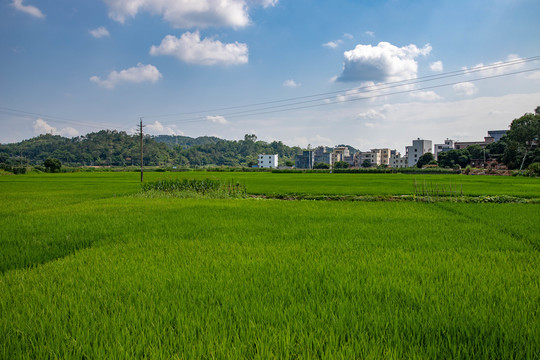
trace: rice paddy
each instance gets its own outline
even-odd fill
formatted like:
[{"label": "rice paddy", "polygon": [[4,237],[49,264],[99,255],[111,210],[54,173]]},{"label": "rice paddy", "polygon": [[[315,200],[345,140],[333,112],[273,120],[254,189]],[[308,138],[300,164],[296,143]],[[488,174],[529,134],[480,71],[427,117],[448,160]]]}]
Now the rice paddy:
[{"label": "rice paddy", "polygon": [[[307,358],[439,358],[532,359],[540,357],[540,204],[286,201],[242,198],[232,199],[141,197],[137,173],[89,173],[0,177],[0,274],[0,358],[224,358],[228,359]],[[247,194],[284,193],[376,195],[411,195],[414,175],[218,173],[216,179],[245,183]],[[465,193],[540,198],[540,179],[429,175],[427,179],[440,183],[461,182]],[[209,173],[165,174],[169,179],[206,179]],[[164,178],[164,174],[149,173],[144,176],[149,181]]]}]

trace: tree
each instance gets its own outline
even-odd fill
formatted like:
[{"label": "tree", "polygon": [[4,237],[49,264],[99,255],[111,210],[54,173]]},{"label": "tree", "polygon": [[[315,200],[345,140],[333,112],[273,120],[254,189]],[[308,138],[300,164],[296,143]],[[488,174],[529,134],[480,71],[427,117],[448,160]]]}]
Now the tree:
[{"label": "tree", "polygon": [[290,167],[294,166],[294,162],[290,160],[286,160],[285,162],[285,166]]},{"label": "tree", "polygon": [[313,169],[330,169],[330,165],[326,163],[318,162],[313,165]]},{"label": "tree", "polygon": [[469,163],[470,159],[470,154],[467,149],[461,149],[457,150],[453,150],[442,152],[438,154],[438,162],[439,166],[444,167],[454,167],[457,165],[464,167]]},{"label": "tree", "polygon": [[334,163],[333,168],[336,169],[346,169],[350,166],[349,165],[347,162],[343,161],[338,161]]},{"label": "tree", "polygon": [[367,168],[371,167],[371,161],[368,159],[367,159],[363,161],[361,165],[363,168]]},{"label": "tree", "polygon": [[476,145],[471,145],[466,148],[469,152],[471,156],[472,159],[477,159],[475,160],[483,159],[484,157],[485,151],[484,153],[484,148],[479,145],[475,144]]},{"label": "tree", "polygon": [[421,155],[417,162],[416,166],[419,168],[421,168],[424,166],[429,164],[434,158],[433,154],[429,152],[425,153],[426,154]]},{"label": "tree", "polygon": [[54,173],[60,170],[62,165],[60,161],[61,160],[59,160],[55,158],[48,158],[44,161],[44,165],[48,172]]},{"label": "tree", "polygon": [[510,129],[506,135],[510,142],[513,142],[517,144],[518,148],[523,154],[520,167],[520,171],[522,170],[528,154],[538,143],[540,136],[540,114],[534,114],[528,113],[519,118],[513,120],[510,126]]}]

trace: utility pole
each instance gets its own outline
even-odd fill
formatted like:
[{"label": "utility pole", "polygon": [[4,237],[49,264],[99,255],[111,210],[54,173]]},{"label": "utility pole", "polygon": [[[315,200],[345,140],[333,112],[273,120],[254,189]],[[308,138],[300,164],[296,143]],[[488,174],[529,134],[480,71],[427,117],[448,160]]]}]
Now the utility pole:
[{"label": "utility pole", "polygon": [[139,126],[140,134],[140,154],[141,172],[141,183],[143,183],[143,126],[142,119],[144,118],[140,117],[140,122]]}]

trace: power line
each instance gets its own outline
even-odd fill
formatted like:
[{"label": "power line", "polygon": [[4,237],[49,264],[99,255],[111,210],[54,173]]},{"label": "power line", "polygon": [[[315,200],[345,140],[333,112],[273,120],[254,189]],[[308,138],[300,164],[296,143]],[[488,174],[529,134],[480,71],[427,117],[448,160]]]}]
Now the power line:
[{"label": "power line", "polygon": [[[235,118],[247,116],[254,116],[282,112],[332,105],[348,102],[366,100],[384,96],[388,96],[428,90],[460,84],[466,82],[475,82],[490,79],[514,75],[540,70],[540,67],[531,69],[496,75],[482,77],[474,79],[469,79],[465,81],[458,81],[449,83],[434,85],[416,89],[409,89],[387,93],[368,96],[362,96],[361,95],[390,88],[390,87],[350,94],[345,96],[360,96],[362,97],[353,98],[342,100],[335,100],[335,98],[325,98],[314,100],[305,101],[288,104],[271,106],[257,109],[247,110],[229,113],[223,113],[219,115],[228,118]],[[165,122],[162,124],[171,124],[201,122],[207,122],[205,117],[195,117],[169,122]],[[302,104],[325,101],[327,102],[309,105]],[[416,83],[409,83],[405,85],[416,85]]]},{"label": "power line", "polygon": [[304,96],[264,102],[228,107],[217,108],[198,111],[157,115],[148,115],[143,117],[148,118],[155,118],[172,117],[186,115],[190,115],[220,111],[224,111],[237,109],[261,106],[314,98],[320,98],[289,104],[280,105],[281,107],[325,100],[330,95],[340,94],[344,92],[360,91],[367,92],[385,90],[391,88],[399,87],[432,81],[490,70],[495,70],[509,66],[513,66],[540,60],[540,56],[532,56],[534,57],[516,59],[489,65],[477,66],[469,69],[467,68],[459,70],[409,79],[363,86],[322,93]]},{"label": "power line", "polygon": [[35,117],[41,118],[52,122],[83,125],[84,126],[96,128],[108,128],[110,127],[114,129],[131,130],[126,128],[116,126],[110,123],[88,122],[89,121],[78,120],[67,118],[48,115],[40,113],[30,112],[22,110],[0,106],[0,112],[19,117],[31,119],[35,119]]}]

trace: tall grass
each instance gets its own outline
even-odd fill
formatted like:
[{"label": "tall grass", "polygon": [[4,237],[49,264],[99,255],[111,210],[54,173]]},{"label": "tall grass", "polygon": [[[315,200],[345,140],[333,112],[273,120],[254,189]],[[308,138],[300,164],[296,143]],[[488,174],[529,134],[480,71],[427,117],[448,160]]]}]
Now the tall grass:
[{"label": "tall grass", "polygon": [[149,192],[182,193],[197,193],[205,195],[211,194],[215,196],[219,196],[231,198],[245,197],[247,193],[245,185],[231,179],[229,180],[223,180],[204,178],[206,179],[187,179],[160,179],[155,181],[147,182],[142,184],[142,192]]}]

